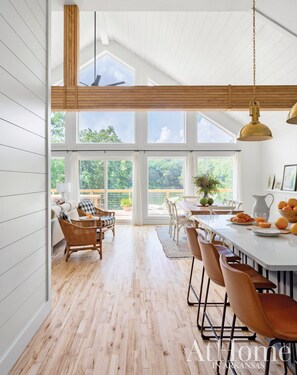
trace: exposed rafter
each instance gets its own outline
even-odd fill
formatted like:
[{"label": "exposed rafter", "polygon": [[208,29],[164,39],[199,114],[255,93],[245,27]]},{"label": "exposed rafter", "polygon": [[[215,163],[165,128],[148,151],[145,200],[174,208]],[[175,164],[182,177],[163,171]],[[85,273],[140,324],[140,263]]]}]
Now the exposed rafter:
[{"label": "exposed rafter", "polygon": [[[64,6],[65,17],[64,28],[64,87],[52,86],[52,111],[82,111],[127,110],[231,110],[244,110],[248,109],[250,99],[252,95],[253,86],[157,86],[109,87],[82,87],[77,85],[78,79],[79,55],[79,11],[76,5]],[[257,86],[257,98],[261,103],[262,110],[288,110],[296,102],[297,94],[297,86]]]}]

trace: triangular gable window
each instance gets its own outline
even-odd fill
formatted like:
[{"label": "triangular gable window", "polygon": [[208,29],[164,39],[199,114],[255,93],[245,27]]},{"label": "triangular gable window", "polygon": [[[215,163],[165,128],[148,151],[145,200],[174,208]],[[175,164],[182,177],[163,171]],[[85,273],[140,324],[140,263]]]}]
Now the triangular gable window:
[{"label": "triangular gable window", "polygon": [[218,125],[209,120],[200,114],[198,114],[197,119],[197,142],[200,143],[235,143],[235,136],[230,133]]},{"label": "triangular gable window", "polygon": [[[135,77],[134,70],[121,62],[117,59],[106,53],[98,58],[96,62],[96,75],[101,76],[99,80],[99,86],[113,85],[123,81],[122,86],[130,86],[134,85],[135,81]],[[80,85],[91,86],[95,79],[94,74],[94,65],[93,60],[89,65],[81,69],[80,74]]]}]

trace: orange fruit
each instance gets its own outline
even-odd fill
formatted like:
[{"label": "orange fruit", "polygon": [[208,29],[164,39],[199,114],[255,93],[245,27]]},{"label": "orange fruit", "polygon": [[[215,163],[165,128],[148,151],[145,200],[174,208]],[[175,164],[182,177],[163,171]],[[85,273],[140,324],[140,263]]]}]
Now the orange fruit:
[{"label": "orange fruit", "polygon": [[259,222],[258,225],[262,228],[270,228],[271,227],[271,223],[265,222]]},{"label": "orange fruit", "polygon": [[293,198],[290,198],[288,201],[288,206],[292,207],[292,208],[296,206],[297,206],[297,199]]},{"label": "orange fruit", "polygon": [[292,210],[292,207],[291,207],[287,205],[288,206],[283,207],[282,210],[287,211]]},{"label": "orange fruit", "polygon": [[286,206],[287,206],[287,202],[283,201],[280,201],[278,204],[278,208],[281,209]]},{"label": "orange fruit", "polygon": [[279,217],[275,222],[275,226],[279,229],[286,229],[289,223],[287,219],[282,217]]},{"label": "orange fruit", "polygon": [[292,209],[295,211],[297,211],[297,206],[296,206]]},{"label": "orange fruit", "polygon": [[297,235],[297,223],[295,223],[291,225],[290,229],[291,233],[294,233],[292,234]]}]

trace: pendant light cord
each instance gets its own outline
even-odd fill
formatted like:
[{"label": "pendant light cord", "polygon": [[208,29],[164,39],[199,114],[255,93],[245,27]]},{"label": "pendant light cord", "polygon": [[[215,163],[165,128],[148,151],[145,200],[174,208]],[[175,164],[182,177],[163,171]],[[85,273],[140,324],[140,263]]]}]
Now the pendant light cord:
[{"label": "pendant light cord", "polygon": [[253,100],[255,103],[256,99],[256,21],[255,4],[255,0],[253,0]]}]

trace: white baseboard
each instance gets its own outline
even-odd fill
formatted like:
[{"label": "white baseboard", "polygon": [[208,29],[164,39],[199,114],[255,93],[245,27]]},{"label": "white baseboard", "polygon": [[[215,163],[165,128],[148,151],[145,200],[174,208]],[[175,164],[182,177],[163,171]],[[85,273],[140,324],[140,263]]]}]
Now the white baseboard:
[{"label": "white baseboard", "polygon": [[50,312],[51,306],[49,301],[44,304],[28,323],[24,329],[20,332],[11,345],[7,349],[0,359],[0,375],[7,375],[13,366],[37,331]]}]

